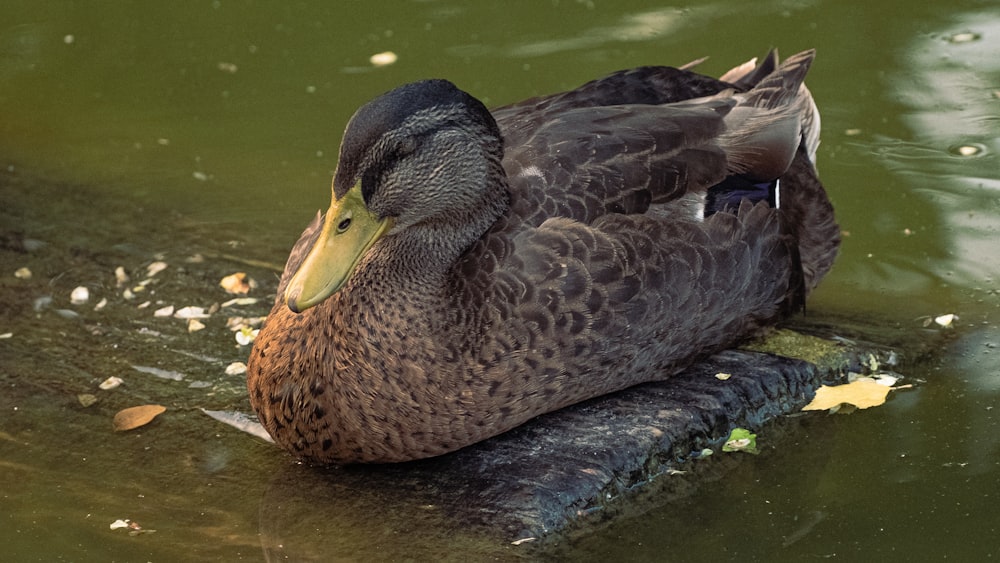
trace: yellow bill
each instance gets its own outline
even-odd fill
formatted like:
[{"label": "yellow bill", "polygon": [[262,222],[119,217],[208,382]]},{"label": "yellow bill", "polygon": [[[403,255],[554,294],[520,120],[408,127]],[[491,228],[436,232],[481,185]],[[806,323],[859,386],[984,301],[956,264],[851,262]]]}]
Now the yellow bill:
[{"label": "yellow bill", "polygon": [[289,309],[298,313],[321,302],[338,291],[348,279],[369,249],[393,225],[390,218],[379,220],[368,211],[362,196],[359,183],[345,193],[340,200],[334,199],[327,213],[321,233],[285,290],[284,298]]}]

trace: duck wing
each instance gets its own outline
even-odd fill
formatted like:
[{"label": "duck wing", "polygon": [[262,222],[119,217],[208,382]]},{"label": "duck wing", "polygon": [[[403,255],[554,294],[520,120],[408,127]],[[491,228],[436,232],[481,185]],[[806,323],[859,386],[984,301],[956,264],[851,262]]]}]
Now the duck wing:
[{"label": "duck wing", "polygon": [[[534,227],[549,217],[564,217],[588,223],[607,213],[632,214],[664,209],[664,204],[684,200],[692,194],[701,199],[709,188],[735,173],[759,181],[776,179],[788,168],[800,143],[801,117],[807,102],[800,87],[813,56],[811,50],[786,60],[777,70],[758,80],[748,93],[737,93],[731,89],[712,96],[656,105],[641,103],[580,107],[576,104],[611,100],[607,86],[620,80],[635,80],[625,72],[582,88],[585,93],[550,97],[536,103],[543,115],[514,121],[525,106],[515,106],[510,113],[498,112],[507,145],[504,162],[512,195],[512,213]],[[705,77],[691,82],[707,89],[723,83]],[[628,99],[657,100],[641,87]],[[699,75],[670,68],[671,72],[652,73],[647,76]]]}]

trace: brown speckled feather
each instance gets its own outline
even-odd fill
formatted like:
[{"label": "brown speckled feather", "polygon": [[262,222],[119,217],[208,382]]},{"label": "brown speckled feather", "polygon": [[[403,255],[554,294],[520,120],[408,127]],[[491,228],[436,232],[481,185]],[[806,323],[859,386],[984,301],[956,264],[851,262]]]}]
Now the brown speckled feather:
[{"label": "brown speckled feather", "polygon": [[[271,313],[252,350],[247,377],[251,403],[275,441],[302,459],[337,463],[403,461],[442,454],[508,430],[539,414],[642,382],[665,379],[698,358],[737,343],[795,308],[831,266],[840,239],[831,208],[803,143],[798,121],[806,119],[808,92],[798,88],[813,54],[807,52],[787,60],[776,72],[748,72],[731,85],[684,70],[649,67],[622,72],[572,91],[495,110],[496,126],[481,114],[473,124],[455,121],[451,113],[432,106],[429,119],[449,126],[426,130],[398,166],[366,157],[395,138],[383,123],[348,126],[334,192],[377,169],[379,181],[367,188],[366,204],[375,214],[398,217],[400,227],[373,245],[342,288],[320,304],[297,315],[284,305],[283,291],[319,234],[321,218],[313,222],[292,251]],[[771,169],[784,158],[780,210],[746,199],[731,211],[698,216],[705,191],[731,175]],[[434,145],[451,134],[487,140],[498,125],[506,144],[502,156],[489,141]],[[789,146],[755,152],[754,138],[768,142],[789,136]],[[400,129],[420,126],[402,113]],[[420,142],[435,147],[423,162]],[[446,200],[455,205],[429,212]],[[794,121],[790,136],[780,131]],[[446,163],[450,177],[439,176]]]}]

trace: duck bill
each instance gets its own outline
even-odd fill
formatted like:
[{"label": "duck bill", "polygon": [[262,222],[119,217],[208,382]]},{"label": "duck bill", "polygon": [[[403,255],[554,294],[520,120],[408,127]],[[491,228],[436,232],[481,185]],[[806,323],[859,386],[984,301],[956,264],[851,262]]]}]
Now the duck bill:
[{"label": "duck bill", "polygon": [[335,197],[328,211],[320,234],[285,290],[284,299],[290,310],[299,313],[323,301],[338,291],[349,278],[373,244],[387,232],[393,223],[390,218],[378,219],[368,211],[362,196],[359,183],[345,193],[338,201]]}]

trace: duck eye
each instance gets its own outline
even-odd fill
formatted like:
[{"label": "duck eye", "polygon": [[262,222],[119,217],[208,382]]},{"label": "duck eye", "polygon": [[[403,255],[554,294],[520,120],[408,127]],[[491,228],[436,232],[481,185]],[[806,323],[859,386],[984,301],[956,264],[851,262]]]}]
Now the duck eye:
[{"label": "duck eye", "polygon": [[337,226],[337,233],[342,233],[346,231],[350,227],[351,223],[351,218],[349,217],[340,221]]}]

